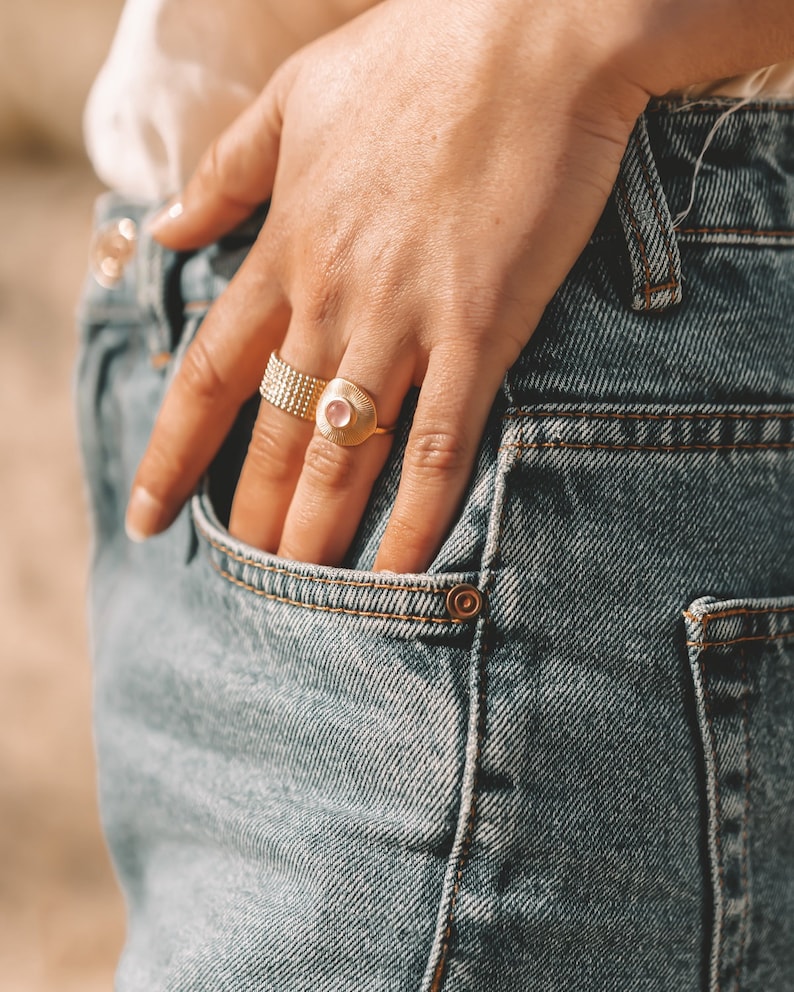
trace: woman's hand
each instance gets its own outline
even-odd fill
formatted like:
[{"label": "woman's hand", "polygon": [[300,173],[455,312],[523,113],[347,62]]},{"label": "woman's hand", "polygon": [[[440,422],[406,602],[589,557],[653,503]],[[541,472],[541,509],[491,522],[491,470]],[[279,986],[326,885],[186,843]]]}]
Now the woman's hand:
[{"label": "woman's hand", "polygon": [[[272,194],[269,217],[243,266],[213,307],[174,378],[137,475],[128,512],[128,530],[139,539],[168,527],[218,449],[243,402],[255,393],[272,350],[298,370],[328,379],[339,375],[360,385],[374,398],[381,424],[393,424],[412,384],[421,390],[405,453],[399,492],[374,567],[407,573],[426,569],[453,521],[469,477],[486,419],[503,377],[528,341],[546,305],[586,243],[609,196],[632,126],[650,94],[621,67],[618,52],[632,29],[626,18],[632,3],[607,3],[611,17],[580,0],[431,0],[385,0],[379,6],[299,52],[279,70],[259,98],[212,146],[180,199],[154,228],[155,237],[175,250],[199,247],[232,228]],[[334,565],[344,559],[391,444],[389,436],[373,436],[357,447],[340,447],[322,437],[314,426],[263,401],[231,511],[230,532],[245,542],[289,558]]]}]

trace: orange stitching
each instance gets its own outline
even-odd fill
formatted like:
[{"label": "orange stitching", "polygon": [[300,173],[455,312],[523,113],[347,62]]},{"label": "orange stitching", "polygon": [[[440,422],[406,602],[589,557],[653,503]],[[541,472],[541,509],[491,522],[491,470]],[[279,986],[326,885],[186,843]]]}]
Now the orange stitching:
[{"label": "orange stitching", "polygon": [[210,566],[226,580],[251,592],[266,599],[285,604],[325,612],[383,619],[392,619],[451,625],[456,625],[465,622],[456,619],[452,619],[357,610],[341,607],[334,607],[295,600],[269,593],[244,582],[225,571],[211,559],[209,559]]},{"label": "orange stitching", "polygon": [[742,861],[741,870],[743,889],[743,909],[740,926],[740,941],[736,964],[736,975],[735,992],[740,992],[740,982],[746,943],[750,896],[748,864],[749,860],[749,832],[748,828],[750,805],[750,743],[749,720],[749,688],[746,651],[741,650],[741,674],[743,685],[743,721],[745,752],[744,801],[742,825]]},{"label": "orange stitching", "polygon": [[384,589],[392,591],[418,592],[438,596],[444,596],[455,583],[449,583],[443,587],[429,588],[425,586],[413,586],[330,578],[318,576],[304,575],[289,570],[283,567],[266,565],[257,561],[237,554],[229,548],[213,539],[197,521],[196,526],[200,533],[211,546],[238,562],[268,573],[277,574],[300,581],[321,584],[359,588]]},{"label": "orange stitching", "polygon": [[734,234],[742,236],[769,237],[794,237],[794,231],[788,230],[759,230],[738,228],[718,227],[697,227],[695,228],[685,228],[677,230],[679,234]]},{"label": "orange stitching", "polygon": [[[455,910],[461,884],[463,871],[471,849],[478,797],[477,789],[482,747],[485,731],[485,658],[491,621],[489,611],[485,620],[486,626],[482,633],[481,651],[479,660],[480,670],[478,701],[477,746],[475,754],[471,804],[467,821],[466,830],[456,871],[455,881],[451,895],[442,945],[430,988],[430,992],[440,992],[450,944]],[[501,509],[494,560],[494,564],[499,558],[505,523],[508,498],[505,490]],[[493,568],[486,589],[489,593],[495,578]],[[509,477],[509,468],[505,474],[505,478]]]},{"label": "orange stitching", "polygon": [[686,646],[698,647],[703,649],[728,646],[736,644],[758,641],[773,641],[783,639],[794,636],[794,630],[774,635],[756,635],[720,641],[706,642],[708,641],[685,641]]},{"label": "orange stitching", "polygon": [[620,451],[654,451],[661,452],[694,451],[743,450],[785,450],[794,448],[794,442],[789,442],[754,444],[747,443],[741,444],[702,444],[680,445],[642,445],[560,442],[539,442],[535,443],[511,442],[500,447],[500,451],[512,448],[525,449],[556,448],[584,450],[594,449]]},{"label": "orange stitching", "polygon": [[565,411],[518,409],[503,416],[503,420],[534,417],[555,418],[580,418],[659,421],[728,419],[729,420],[755,420],[778,419],[785,420],[794,419],[794,412],[786,413],[727,413],[657,414],[586,411]]},{"label": "orange stitching", "polygon": [[618,188],[639,246],[640,251],[645,271],[645,303],[646,309],[650,309],[650,268],[644,244],[633,210],[630,203],[623,179],[618,179]]},{"label": "orange stitching", "polygon": [[662,216],[644,158],[645,153],[637,134],[635,133],[634,141],[638,151],[640,164],[645,180],[647,191],[650,195],[661,233],[665,243],[665,250],[667,254],[669,269],[670,281],[665,287],[657,287],[652,292],[662,288],[676,289],[680,286],[675,274],[675,268],[671,243],[668,230],[668,226]]},{"label": "orange stitching", "polygon": [[[715,825],[715,843],[717,851],[717,859],[718,879],[720,890],[723,894],[723,906],[724,904],[724,871],[722,849],[721,824],[721,802],[719,790],[719,771],[716,742],[704,661],[701,657],[700,664],[701,678],[703,687],[704,707],[708,727],[710,747],[714,769]],[[717,968],[717,977],[716,992],[721,992],[720,979],[724,917],[720,917],[717,922],[716,948]]]},{"label": "orange stitching", "polygon": [[[759,99],[736,108],[734,112],[742,113],[748,110],[760,110],[766,112],[776,113],[781,110],[788,111],[794,110],[794,103],[780,102],[774,100],[764,101]],[[668,116],[680,113],[682,104],[680,99],[666,99],[661,97],[654,99],[653,103],[646,107],[645,112]],[[729,97],[705,97],[692,102],[696,114],[704,114],[725,108],[729,104],[734,101]]]},{"label": "orange stitching", "polygon": [[160,352],[150,356],[150,364],[153,369],[159,370],[168,365],[172,358],[172,353],[168,352]]},{"label": "orange stitching", "polygon": [[682,611],[685,616],[694,622],[702,624],[704,636],[708,626],[713,620],[733,616],[752,616],[794,612],[794,606],[791,607],[767,608],[750,609],[746,608],[737,608],[716,613],[709,613],[698,616],[688,611]]}]

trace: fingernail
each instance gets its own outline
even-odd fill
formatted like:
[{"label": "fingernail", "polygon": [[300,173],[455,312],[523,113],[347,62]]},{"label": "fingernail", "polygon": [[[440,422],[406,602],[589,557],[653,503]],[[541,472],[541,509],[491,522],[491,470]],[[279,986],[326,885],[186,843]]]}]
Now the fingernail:
[{"label": "fingernail", "polygon": [[169,222],[178,218],[184,213],[184,206],[181,200],[175,200],[167,204],[157,213],[151,218],[147,225],[149,232],[154,234],[163,228],[167,226]]},{"label": "fingernail", "polygon": [[164,514],[164,508],[161,502],[151,495],[149,491],[142,487],[136,487],[132,492],[126,513],[125,526],[126,533],[130,540],[139,543],[159,532],[160,527]]}]

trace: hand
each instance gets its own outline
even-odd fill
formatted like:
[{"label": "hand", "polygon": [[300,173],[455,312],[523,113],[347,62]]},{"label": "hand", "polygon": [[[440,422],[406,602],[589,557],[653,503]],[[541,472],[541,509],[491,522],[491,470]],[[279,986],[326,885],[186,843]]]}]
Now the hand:
[{"label": "hand", "polygon": [[[571,0],[551,4],[529,0],[385,0],[379,6],[299,52],[279,70],[258,99],[211,147],[180,199],[153,231],[162,243],[177,250],[199,247],[232,228],[272,194],[269,216],[245,263],[208,315],[170,387],[134,483],[127,524],[132,537],[144,537],[168,527],[206,469],[244,401],[255,393],[272,350],[299,370],[324,378],[342,376],[364,387],[375,400],[381,424],[393,424],[412,384],[421,390],[406,449],[399,491],[374,567],[407,573],[425,570],[452,523],[466,486],[490,408],[504,376],[528,341],[546,305],[586,243],[610,193],[632,127],[650,94],[618,68],[619,27],[600,15],[597,27],[580,23],[587,5]],[[247,543],[289,558],[334,565],[344,558],[391,445],[389,436],[373,436],[356,448],[336,447],[311,425],[263,401],[234,499],[229,530]]]}]

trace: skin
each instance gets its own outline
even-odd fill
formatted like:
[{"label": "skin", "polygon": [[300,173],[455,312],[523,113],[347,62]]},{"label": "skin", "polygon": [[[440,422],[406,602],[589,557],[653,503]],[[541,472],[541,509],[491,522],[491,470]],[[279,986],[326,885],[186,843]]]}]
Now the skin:
[{"label": "skin", "polygon": [[[179,200],[159,216],[152,233],[165,245],[181,251],[211,243],[272,195],[269,216],[244,265],[207,317],[168,392],[133,487],[127,520],[129,536],[140,540],[169,526],[208,466],[244,401],[255,393],[272,349],[299,370],[325,378],[343,376],[363,386],[375,400],[381,424],[394,423],[409,387],[420,386],[419,401],[404,456],[400,488],[374,568],[413,573],[426,569],[451,525],[467,485],[486,418],[505,373],[528,343],[544,308],[585,246],[606,203],[634,122],[652,95],[789,58],[794,54],[794,7],[785,0],[555,0],[387,0],[301,49],[278,69],[257,101],[212,145]],[[234,537],[286,558],[331,565],[342,561],[393,441],[376,435],[354,449],[333,445],[309,424],[263,402],[235,496],[229,528]]]}]

